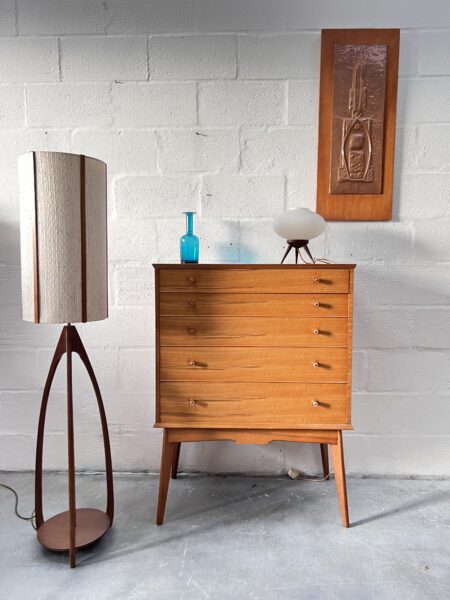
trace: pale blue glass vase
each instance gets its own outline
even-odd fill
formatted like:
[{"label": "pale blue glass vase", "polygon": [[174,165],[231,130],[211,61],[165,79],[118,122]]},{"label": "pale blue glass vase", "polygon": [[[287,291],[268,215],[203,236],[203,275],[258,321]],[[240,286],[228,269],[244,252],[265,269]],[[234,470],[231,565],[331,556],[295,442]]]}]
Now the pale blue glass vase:
[{"label": "pale blue glass vase", "polygon": [[185,212],[186,218],[186,233],[180,239],[180,259],[181,263],[199,263],[199,238],[193,234],[193,218],[194,212]]}]

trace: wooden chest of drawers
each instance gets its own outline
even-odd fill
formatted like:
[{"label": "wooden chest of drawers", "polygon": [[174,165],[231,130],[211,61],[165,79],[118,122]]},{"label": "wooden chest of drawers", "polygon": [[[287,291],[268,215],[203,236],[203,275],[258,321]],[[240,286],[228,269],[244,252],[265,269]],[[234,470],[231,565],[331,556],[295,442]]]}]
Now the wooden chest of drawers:
[{"label": "wooden chest of drawers", "polygon": [[348,516],[342,443],[342,430],[351,429],[351,382],[353,265],[171,265],[155,265],[156,331],[156,426],[164,429],[157,524],[162,524],[170,475],[176,477],[181,443],[189,441],[233,440],[239,443],[267,443],[278,440],[320,443],[324,475],[328,477],[328,444],[331,450],[343,524],[348,527]]}]

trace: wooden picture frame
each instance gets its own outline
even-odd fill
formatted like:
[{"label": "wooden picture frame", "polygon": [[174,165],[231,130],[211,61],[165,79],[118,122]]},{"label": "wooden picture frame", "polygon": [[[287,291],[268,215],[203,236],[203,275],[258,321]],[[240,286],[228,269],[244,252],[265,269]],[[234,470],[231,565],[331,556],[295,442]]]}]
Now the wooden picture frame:
[{"label": "wooden picture frame", "polygon": [[392,200],[400,29],[331,29],[322,31],[321,54],[317,188],[317,212],[329,221],[386,221],[392,218]]}]

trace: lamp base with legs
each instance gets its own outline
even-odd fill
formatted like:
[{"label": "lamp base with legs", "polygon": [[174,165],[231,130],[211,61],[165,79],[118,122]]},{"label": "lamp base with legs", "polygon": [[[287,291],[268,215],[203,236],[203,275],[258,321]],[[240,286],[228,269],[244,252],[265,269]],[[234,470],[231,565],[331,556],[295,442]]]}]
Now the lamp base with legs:
[{"label": "lamp base with legs", "polygon": [[[105,412],[99,386],[85,349],[75,327],[70,324],[64,326],[51,363],[42,398],[37,436],[35,482],[35,508],[37,537],[39,542],[50,551],[69,551],[69,563],[71,567],[76,567],[76,551],[89,545],[101,538],[112,525],[114,514],[113,484],[112,465],[109,436]],[[97,401],[102,428],[105,458],[107,497],[106,512],[96,509],[84,508],[76,509],[75,484],[75,466],[72,376],[72,353],[78,354],[87,371],[93,386]],[[58,364],[65,353],[67,357],[67,431],[68,453],[68,511],[56,515],[45,522],[43,515],[42,486],[42,470],[44,435],[47,406],[52,383]]]},{"label": "lamp base with legs", "polygon": [[309,249],[308,244],[309,240],[287,240],[288,247],[282,259],[281,264],[283,264],[285,259],[293,248],[295,249],[295,263],[298,264],[298,260],[300,253],[300,248],[304,248],[312,263],[315,264],[315,260],[312,255]]}]

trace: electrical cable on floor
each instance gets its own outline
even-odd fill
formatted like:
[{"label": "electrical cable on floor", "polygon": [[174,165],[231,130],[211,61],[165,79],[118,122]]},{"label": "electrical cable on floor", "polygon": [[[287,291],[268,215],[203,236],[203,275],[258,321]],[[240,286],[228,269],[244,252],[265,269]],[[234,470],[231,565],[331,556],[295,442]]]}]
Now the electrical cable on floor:
[{"label": "electrical cable on floor", "polygon": [[296,475],[295,480],[299,480],[313,482],[323,482],[329,479],[329,475],[326,476],[322,478],[316,478],[297,476]]},{"label": "electrical cable on floor", "polygon": [[31,522],[32,527],[36,530],[35,519],[35,510],[33,509],[31,516],[27,517],[20,514],[18,508],[19,502],[19,498],[18,494],[15,489],[4,483],[0,483],[0,487],[2,487],[10,491],[14,494],[15,498],[15,506],[14,508],[15,514],[19,519]]},{"label": "electrical cable on floor", "polygon": [[291,479],[295,480],[299,480],[311,482],[323,482],[329,479],[330,475],[328,474],[322,478],[305,477],[301,475],[301,473],[298,469],[291,467],[288,471],[288,475]]}]

